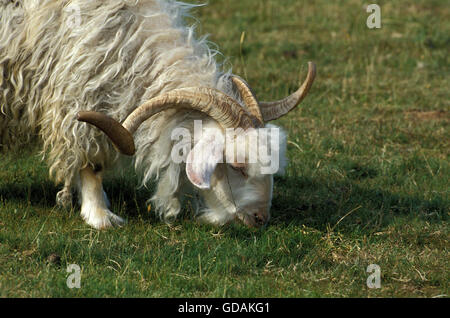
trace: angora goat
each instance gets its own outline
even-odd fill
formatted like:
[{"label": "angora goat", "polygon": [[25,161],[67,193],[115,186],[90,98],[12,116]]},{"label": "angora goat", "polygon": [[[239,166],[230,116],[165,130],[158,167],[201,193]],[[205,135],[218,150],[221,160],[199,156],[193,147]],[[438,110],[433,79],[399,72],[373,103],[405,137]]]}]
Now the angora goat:
[{"label": "angora goat", "polygon": [[[152,179],[158,179],[156,192],[152,198],[153,205],[164,220],[170,221],[178,215],[185,199],[194,200],[197,218],[219,225],[238,220],[249,226],[262,226],[269,221],[274,173],[284,168],[285,135],[267,122],[280,117],[296,107],[309,91],[315,76],[315,66],[310,62],[306,80],[296,92],[282,100],[273,102],[259,102],[243,79],[220,70],[206,40],[194,38],[193,28],[183,25],[184,18],[192,6],[175,1],[151,0],[42,0],[0,0],[0,145],[4,152],[14,145],[27,143],[40,137],[53,181],[64,184],[56,199],[57,203],[64,206],[72,203],[72,189],[78,188],[81,205],[81,217],[95,229],[123,224],[123,219],[110,211],[102,185],[103,172],[116,166],[127,155],[134,155],[131,160],[145,185]],[[277,162],[275,169],[266,169],[270,162],[249,157],[256,150],[257,154],[266,153]],[[257,132],[258,139],[252,139],[248,131]],[[235,135],[228,139],[228,131],[234,131]],[[268,129],[277,133],[262,134]],[[242,154],[239,160],[234,152]]]}]

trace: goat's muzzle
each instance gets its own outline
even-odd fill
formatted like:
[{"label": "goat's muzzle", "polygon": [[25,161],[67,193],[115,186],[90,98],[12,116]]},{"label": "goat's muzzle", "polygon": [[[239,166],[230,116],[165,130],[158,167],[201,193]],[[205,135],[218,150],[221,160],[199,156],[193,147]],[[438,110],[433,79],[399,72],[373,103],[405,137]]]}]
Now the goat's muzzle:
[{"label": "goat's muzzle", "polygon": [[257,211],[249,213],[242,211],[244,212],[239,212],[237,215],[237,219],[238,219],[243,223],[249,227],[253,228],[257,228],[265,226],[268,222],[270,217],[269,215],[270,214],[265,211],[259,210],[261,211]]}]

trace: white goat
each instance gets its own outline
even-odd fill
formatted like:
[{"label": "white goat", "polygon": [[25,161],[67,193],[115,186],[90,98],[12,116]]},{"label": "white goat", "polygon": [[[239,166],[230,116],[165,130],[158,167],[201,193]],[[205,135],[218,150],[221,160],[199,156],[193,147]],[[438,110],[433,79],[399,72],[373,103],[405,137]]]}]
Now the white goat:
[{"label": "white goat", "polygon": [[[251,129],[264,127],[266,122],[280,117],[297,106],[310,89],[315,75],[315,65],[309,62],[308,77],[298,91],[278,102],[258,102],[244,81],[228,72],[222,72],[213,58],[216,52],[208,47],[207,40],[193,37],[193,28],[184,26],[183,19],[192,6],[176,1],[150,0],[42,0],[0,0],[0,147],[5,149],[31,141],[38,134],[43,144],[42,153],[47,157],[51,178],[65,186],[57,195],[57,203],[64,206],[72,203],[72,189],[78,187],[81,203],[81,216],[95,229],[123,224],[123,219],[108,210],[108,201],[102,187],[102,173],[118,164],[122,156],[115,149],[132,156],[135,167],[142,177],[142,183],[146,184],[153,178],[158,179],[157,191],[151,199],[162,219],[169,221],[178,215],[186,197],[194,198],[198,218],[216,224],[222,224],[238,219],[251,227],[268,223],[274,175],[261,173],[264,164],[257,162],[233,160],[221,163],[223,144],[206,130],[187,155],[187,162],[172,161],[173,131],[180,127],[194,135],[196,120],[201,120],[204,128],[216,128],[224,138],[227,128]],[[284,164],[285,135],[281,133],[279,151],[268,149],[280,158],[280,170]],[[248,139],[236,145],[247,154],[254,145]],[[93,124],[104,131],[113,143],[100,131],[82,121]],[[188,159],[203,157],[201,161]]]}]

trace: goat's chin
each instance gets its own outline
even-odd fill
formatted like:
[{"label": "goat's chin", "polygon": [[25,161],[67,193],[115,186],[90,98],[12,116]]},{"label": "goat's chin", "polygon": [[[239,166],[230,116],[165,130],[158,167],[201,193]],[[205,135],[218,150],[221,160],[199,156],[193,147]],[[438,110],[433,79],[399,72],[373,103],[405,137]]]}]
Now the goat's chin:
[{"label": "goat's chin", "polygon": [[200,212],[197,219],[201,222],[204,223],[211,224],[217,226],[222,226],[229,223],[233,222],[235,219],[235,215],[234,213],[230,213],[226,211],[214,210],[209,208],[205,208],[200,211]]}]

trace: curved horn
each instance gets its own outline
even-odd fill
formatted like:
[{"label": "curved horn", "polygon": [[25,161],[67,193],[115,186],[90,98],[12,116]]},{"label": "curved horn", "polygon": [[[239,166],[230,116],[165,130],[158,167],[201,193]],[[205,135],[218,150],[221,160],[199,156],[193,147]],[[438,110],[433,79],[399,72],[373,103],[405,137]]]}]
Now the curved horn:
[{"label": "curved horn", "polygon": [[312,62],[308,62],[308,71],[306,79],[298,90],[292,94],[282,100],[270,102],[260,102],[259,104],[261,112],[265,122],[270,121],[278,118],[286,114],[297,106],[303,99],[309,91],[315,78],[316,72],[316,65]]},{"label": "curved horn", "polygon": [[224,128],[234,128],[241,127],[246,130],[251,127],[255,127],[255,123],[246,111],[235,100],[216,89],[202,87],[198,88],[190,88],[176,89],[160,96],[158,96],[146,102],[134,110],[126,119],[122,125],[133,134],[137,129],[141,123],[158,112],[171,108],[179,108],[191,109],[203,112],[214,119]]},{"label": "curved horn", "polygon": [[127,155],[133,155],[135,151],[134,142],[132,136],[142,123],[152,116],[161,111],[173,108],[181,109],[181,108],[198,110],[208,115],[214,119],[224,128],[236,128],[241,126],[244,130],[257,125],[249,114],[233,99],[217,90],[210,88],[185,88],[174,90],[162,95],[153,98],[136,108],[125,120],[122,124],[107,116],[96,112],[79,112],[77,118],[78,120],[87,122],[94,125],[107,134],[119,151]]},{"label": "curved horn", "polygon": [[259,126],[264,126],[264,120],[262,114],[260,110],[259,104],[255,95],[252,91],[249,85],[239,76],[233,75],[232,80],[239,92],[243,100],[249,111],[259,122]]},{"label": "curved horn", "polygon": [[128,155],[134,155],[135,151],[135,147],[133,137],[131,133],[127,130],[118,122],[110,117],[107,116],[102,113],[91,111],[82,111],[77,114],[77,120],[80,121],[89,123],[97,127],[101,130],[110,138],[117,150],[122,153]]}]

